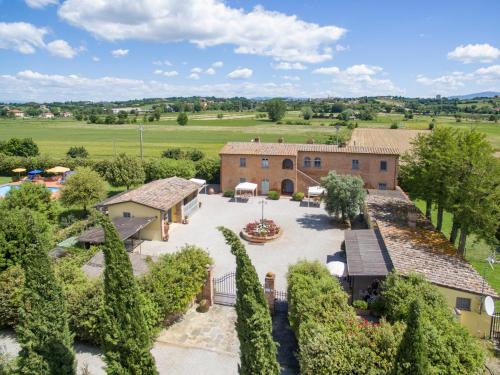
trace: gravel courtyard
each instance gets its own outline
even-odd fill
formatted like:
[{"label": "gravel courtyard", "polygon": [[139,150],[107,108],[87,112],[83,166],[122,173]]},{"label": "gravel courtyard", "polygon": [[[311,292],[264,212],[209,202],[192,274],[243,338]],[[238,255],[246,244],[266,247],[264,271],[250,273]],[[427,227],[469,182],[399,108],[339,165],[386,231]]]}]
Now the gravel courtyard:
[{"label": "gravel courtyard", "polygon": [[[276,289],[286,290],[286,275],[289,265],[293,264],[302,259],[317,260],[326,264],[328,257],[339,251],[344,236],[343,231],[334,225],[326,213],[323,207],[307,207],[307,203],[295,202],[284,196],[281,200],[274,201],[265,199],[264,211],[266,218],[272,219],[283,228],[284,232],[280,239],[261,245],[251,244],[245,241],[247,250],[262,282],[266,273],[272,270],[276,275]],[[246,223],[261,219],[261,214],[263,197],[255,197],[245,202],[236,202],[218,195],[210,195],[200,194],[199,198],[203,206],[191,217],[188,225],[176,224],[172,225],[170,231],[170,238],[169,242],[153,241],[146,241],[134,251],[153,256],[174,252],[186,244],[193,244],[207,250],[215,261],[215,277],[235,270],[235,261],[221,234],[216,228],[221,225],[227,227],[239,233]]]}]

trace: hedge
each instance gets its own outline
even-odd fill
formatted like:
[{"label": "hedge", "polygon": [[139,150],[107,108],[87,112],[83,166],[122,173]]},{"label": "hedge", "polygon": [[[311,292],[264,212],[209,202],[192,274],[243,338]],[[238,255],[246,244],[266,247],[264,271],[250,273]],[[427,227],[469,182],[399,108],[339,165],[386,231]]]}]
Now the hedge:
[{"label": "hedge", "polygon": [[[139,284],[146,323],[152,336],[158,331],[162,324],[185,312],[200,291],[206,278],[206,265],[213,263],[206,252],[194,246],[185,246],[179,252],[161,256],[156,263],[152,264],[149,273],[139,278]],[[58,260],[55,265],[56,275],[64,289],[69,317],[69,326],[76,339],[97,345],[101,345],[101,323],[104,293],[102,278],[91,279],[81,270],[81,266],[85,263],[94,255],[98,248],[86,249],[71,248],[68,255]],[[23,275],[20,267],[14,266],[0,273],[0,327],[15,327],[17,323],[18,311],[20,303],[20,296],[23,285]]]},{"label": "hedge", "polygon": [[151,267],[150,272],[141,278],[141,288],[145,296],[151,300],[158,312],[159,321],[156,323],[160,323],[175,315],[185,312],[195,297],[200,291],[206,279],[207,273],[207,265],[214,263],[205,251],[195,246],[187,245],[178,252],[161,256]]},{"label": "hedge", "polygon": [[392,371],[393,363],[403,332],[404,325],[400,323],[392,325],[382,320],[379,325],[373,325],[358,319],[355,315],[354,310],[347,302],[348,296],[342,289],[337,279],[333,278],[328,271],[321,263],[302,261],[289,267],[288,280],[289,319],[298,341],[299,351],[298,356],[301,372],[306,375],[349,374],[386,374]]},{"label": "hedge", "polygon": [[194,178],[196,174],[195,163],[189,160],[180,160],[161,158],[162,159],[157,159],[146,161],[144,167],[146,175],[146,182],[175,176],[187,179]]}]

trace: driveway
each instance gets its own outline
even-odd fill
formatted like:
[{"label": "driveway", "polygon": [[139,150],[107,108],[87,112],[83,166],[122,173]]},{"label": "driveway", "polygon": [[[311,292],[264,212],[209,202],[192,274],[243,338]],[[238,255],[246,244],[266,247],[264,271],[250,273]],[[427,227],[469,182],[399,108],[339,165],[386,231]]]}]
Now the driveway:
[{"label": "driveway", "polygon": [[264,208],[265,217],[273,220],[284,229],[283,235],[275,241],[260,245],[252,244],[242,240],[262,282],[267,272],[271,271],[276,274],[276,289],[286,290],[286,276],[289,265],[293,264],[302,259],[315,260],[326,263],[328,257],[339,251],[341,242],[344,238],[343,231],[333,224],[323,207],[307,207],[306,203],[295,202],[287,198],[274,201],[258,197],[252,198],[247,202],[238,203],[218,195],[207,195],[201,194],[199,198],[203,206],[191,217],[187,225],[177,224],[171,226],[170,238],[168,242],[154,241],[146,241],[134,251],[156,256],[174,252],[186,244],[193,244],[207,250],[215,262],[215,277],[235,270],[235,260],[217,227],[224,226],[238,233],[247,223],[261,218],[262,206],[260,202],[265,201]]}]

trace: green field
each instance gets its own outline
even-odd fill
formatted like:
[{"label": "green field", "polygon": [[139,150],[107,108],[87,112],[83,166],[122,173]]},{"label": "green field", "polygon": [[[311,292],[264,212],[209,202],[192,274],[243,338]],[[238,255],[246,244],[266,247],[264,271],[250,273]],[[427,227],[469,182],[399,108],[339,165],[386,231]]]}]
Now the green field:
[{"label": "green field", "polygon": [[[500,270],[496,264],[494,270],[487,264],[486,259],[491,253],[492,249],[482,241],[479,241],[474,235],[470,235],[467,240],[466,251],[466,258],[481,275],[484,275],[489,284],[500,294]],[[442,231],[448,239],[452,224],[452,215],[446,212],[443,219],[443,227]],[[425,202],[421,201],[417,201],[416,204],[419,209],[423,212],[425,212]],[[437,210],[433,209],[432,221],[435,224],[437,220]],[[500,311],[500,300],[496,302],[496,310]]]},{"label": "green field", "polygon": [[[309,125],[278,125],[267,120],[256,119],[253,112],[233,113],[224,114],[224,119],[215,119],[216,113],[208,112],[200,115],[192,115],[187,126],[180,126],[175,123],[176,114],[165,114],[160,121],[145,125],[144,138],[144,153],[146,157],[158,157],[165,148],[175,146],[186,148],[191,147],[197,148],[212,156],[216,156],[221,147],[228,141],[247,141],[259,136],[263,142],[276,142],[280,137],[284,137],[286,142],[299,143],[312,138],[321,143],[331,134],[335,133],[335,128],[329,125],[336,121],[332,119],[312,119]],[[139,136],[138,125],[127,124],[123,125],[97,125],[65,119],[46,120],[40,119],[1,119],[0,124],[0,141],[13,137],[32,137],[39,146],[42,153],[62,157],[71,145],[85,145],[93,158],[105,158],[121,152],[139,155]],[[430,120],[429,116],[416,116],[413,120],[402,121],[403,116],[399,114],[380,115],[373,121],[358,121],[359,127],[371,127],[388,128],[392,122],[401,122],[406,129],[427,129]],[[495,148],[500,151],[500,125],[489,122],[466,122],[456,123],[453,117],[438,117],[437,125],[465,128],[473,127],[485,133]],[[300,120],[299,112],[289,112],[283,122]],[[229,118],[232,116],[247,116],[243,118]]]}]

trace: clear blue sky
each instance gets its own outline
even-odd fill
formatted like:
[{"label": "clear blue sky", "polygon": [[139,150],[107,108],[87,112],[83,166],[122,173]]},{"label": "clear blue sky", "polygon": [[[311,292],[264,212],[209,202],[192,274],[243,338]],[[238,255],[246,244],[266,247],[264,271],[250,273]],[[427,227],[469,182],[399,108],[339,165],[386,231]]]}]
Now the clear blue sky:
[{"label": "clear blue sky", "polygon": [[235,96],[284,96],[309,97],[379,95],[429,96],[463,94],[482,91],[500,91],[500,0],[455,1],[390,1],[358,0],[272,1],[162,0],[0,0],[0,101],[105,100],[194,95]]}]

